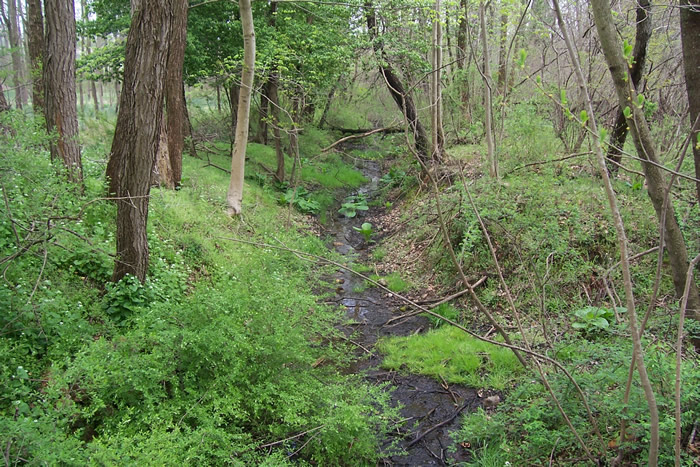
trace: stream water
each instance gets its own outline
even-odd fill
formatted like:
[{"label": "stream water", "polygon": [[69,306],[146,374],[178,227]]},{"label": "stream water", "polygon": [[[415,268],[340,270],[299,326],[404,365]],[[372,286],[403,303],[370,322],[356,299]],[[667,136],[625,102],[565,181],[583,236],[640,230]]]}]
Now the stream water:
[{"label": "stream water", "polygon": [[[374,347],[378,339],[385,336],[405,336],[426,331],[430,327],[426,317],[417,316],[387,324],[389,320],[400,314],[399,307],[403,304],[394,295],[375,287],[363,287],[363,279],[346,270],[338,270],[334,280],[338,284],[336,301],[347,309],[348,322],[343,329],[361,357],[348,371],[354,373],[362,373],[366,379],[374,384],[389,383],[387,390],[391,392],[391,400],[393,405],[400,407],[401,419],[384,443],[385,455],[383,459],[384,465],[409,466],[440,465],[451,465],[469,460],[469,452],[462,447],[449,449],[454,443],[449,434],[459,427],[460,414],[474,410],[483,403],[476,390],[458,385],[449,385],[424,376],[383,369],[381,365],[382,358]],[[372,209],[352,218],[336,215],[329,227],[334,249],[356,263],[367,259],[368,250],[363,236],[352,228],[358,227],[364,222],[371,221]],[[361,169],[370,181],[353,194],[362,193],[369,200],[377,189],[381,172],[381,166],[376,161],[363,161]],[[394,455],[388,448],[395,442],[402,452]]]}]

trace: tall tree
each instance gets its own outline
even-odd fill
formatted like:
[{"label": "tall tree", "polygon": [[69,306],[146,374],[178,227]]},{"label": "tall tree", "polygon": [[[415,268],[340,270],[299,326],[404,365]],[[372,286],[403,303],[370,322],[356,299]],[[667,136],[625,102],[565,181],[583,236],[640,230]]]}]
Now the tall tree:
[{"label": "tall tree", "polygon": [[382,39],[379,36],[376,13],[374,6],[371,0],[366,0],[364,7],[368,31],[378,63],[380,73],[388,88],[393,99],[403,114],[414,136],[415,146],[417,152],[421,160],[426,165],[430,163],[428,139],[424,128],[419,119],[417,109],[411,95],[407,93],[399,77],[389,63],[388,57],[384,50]]},{"label": "tall tree", "polygon": [[[637,0],[636,15],[636,30],[635,41],[629,73],[633,87],[638,90],[640,85],[646,63],[647,47],[652,34],[651,5],[650,0]],[[619,108],[610,138],[610,144],[608,150],[607,158],[619,164],[628,132],[626,119],[622,108]],[[617,171],[618,166],[612,163],[609,170]]]},{"label": "tall tree", "polygon": [[174,7],[174,0],[132,0],[132,20],[127,40],[124,67],[124,84],[120,99],[116,128],[106,173],[110,178],[110,190],[118,197],[117,204],[117,256],[112,280],[117,281],[129,273],[144,281],[147,273],[149,256],[146,228],[148,216],[151,171],[155,160],[163,111],[164,89]]},{"label": "tall tree", "polygon": [[493,125],[493,111],[492,107],[493,85],[491,75],[487,28],[485,11],[486,7],[482,0],[479,5],[479,15],[483,53],[483,61],[482,76],[484,83],[484,105],[485,119],[484,123],[487,146],[487,153],[489,168],[489,173],[491,177],[497,178],[499,174],[498,169],[498,162],[495,151],[495,147]]},{"label": "tall tree", "polygon": [[13,82],[15,90],[15,105],[20,110],[27,102],[27,92],[25,86],[25,81],[24,64],[22,58],[22,41],[20,36],[19,19],[16,0],[7,0],[7,12],[5,12],[3,3],[1,11],[6,28],[11,49],[11,54],[13,73]]},{"label": "tall tree", "polygon": [[29,61],[30,65],[29,69],[32,81],[32,104],[35,114],[42,114],[44,111],[44,88],[42,66],[44,47],[44,23],[41,0],[27,0],[28,34]]},{"label": "tall tree", "polygon": [[168,152],[172,173],[172,181],[175,188],[180,187],[182,176],[182,159],[184,144],[185,120],[185,103],[183,89],[183,68],[187,34],[188,0],[173,0],[172,35],[168,56],[165,93],[166,97],[167,121],[167,138]]},{"label": "tall tree", "polygon": [[76,93],[76,30],[74,0],[45,0],[46,20],[45,50],[44,59],[45,107],[46,126],[49,133],[56,131],[56,140],[51,143],[50,147],[52,159],[61,159],[68,170],[69,178],[73,181],[82,183],[82,167],[80,149],[78,138],[78,127]]},{"label": "tall tree", "polygon": [[[694,157],[695,173],[695,178],[700,180],[700,0],[681,0],[680,24],[686,87],[688,98],[690,121],[693,126],[691,130],[691,139]],[[700,182],[696,182],[697,198],[700,203]]]},{"label": "tall tree", "polygon": [[255,57],[255,37],[251,4],[251,0],[239,0],[239,10],[243,32],[244,50],[244,61],[241,80],[234,145],[232,151],[231,177],[227,195],[228,215],[240,215],[242,211],[242,205],[244,178],[245,160],[249,127],[250,104],[254,77]]},{"label": "tall tree", "polygon": [[432,65],[433,69],[431,75],[431,117],[432,157],[434,161],[440,161],[444,145],[444,135],[442,125],[442,91],[441,87],[442,65],[442,50],[441,5],[440,0],[435,0],[435,19],[433,25]]},{"label": "tall tree", "polygon": [[[667,202],[666,193],[667,188],[657,155],[655,146],[641,106],[635,105],[638,101],[636,90],[630,86],[628,75],[628,63],[624,58],[615,28],[608,0],[591,0],[595,23],[608,67],[612,77],[620,107],[624,109],[638,155],[643,160],[642,166],[646,179],[648,194],[664,231],[665,242],[669,257],[674,288],[678,297],[683,297],[689,261],[687,249],[683,235],[678,223],[672,203]],[[687,315],[700,320],[700,297],[695,283],[691,283],[687,308]]]}]

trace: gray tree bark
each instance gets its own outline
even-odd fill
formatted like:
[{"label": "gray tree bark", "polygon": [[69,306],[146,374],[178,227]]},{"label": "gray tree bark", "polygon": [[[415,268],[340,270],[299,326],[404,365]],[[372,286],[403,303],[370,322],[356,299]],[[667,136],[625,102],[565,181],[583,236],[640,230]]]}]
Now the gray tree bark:
[{"label": "gray tree bark", "polygon": [[7,0],[8,6],[7,14],[3,13],[3,19],[7,28],[9,41],[11,49],[11,56],[13,72],[13,82],[15,90],[15,104],[17,109],[22,109],[27,102],[28,97],[25,85],[25,70],[22,55],[23,43],[20,36],[19,21],[16,0]]},{"label": "gray tree bark", "polygon": [[83,178],[80,148],[78,138],[78,127],[76,93],[76,37],[75,10],[73,0],[46,0],[46,25],[44,65],[45,105],[46,128],[49,133],[56,132],[56,139],[50,143],[51,158],[62,160],[68,171],[69,177],[74,182],[81,183]]},{"label": "gray tree bark", "polygon": [[[681,0],[680,24],[686,86],[689,107],[690,121],[693,126],[691,130],[691,144],[693,149],[695,170],[695,178],[700,179],[700,142],[699,138],[700,132],[700,89],[700,0]],[[696,182],[697,199],[700,204],[700,182]]]},{"label": "gray tree bark", "polygon": [[126,45],[124,68],[124,86],[120,99],[118,117],[106,175],[110,176],[110,190],[118,197],[117,204],[117,256],[112,280],[116,282],[128,274],[136,276],[139,280],[144,281],[148,270],[149,254],[146,229],[148,217],[151,172],[155,160],[163,111],[164,89],[174,6],[173,0],[132,0],[132,18]]},{"label": "gray tree bark", "polygon": [[44,23],[41,0],[27,0],[29,58],[30,62],[30,71],[32,82],[32,104],[35,115],[43,114],[44,110],[44,86],[42,72],[43,55],[45,46],[44,41]]},{"label": "gray tree bark", "polygon": [[166,81],[167,137],[168,154],[172,171],[171,176],[171,185],[176,188],[180,187],[182,176],[182,161],[184,145],[185,115],[185,105],[183,89],[183,70],[187,33],[188,0],[173,0],[174,8],[173,12],[172,37],[169,50]]}]

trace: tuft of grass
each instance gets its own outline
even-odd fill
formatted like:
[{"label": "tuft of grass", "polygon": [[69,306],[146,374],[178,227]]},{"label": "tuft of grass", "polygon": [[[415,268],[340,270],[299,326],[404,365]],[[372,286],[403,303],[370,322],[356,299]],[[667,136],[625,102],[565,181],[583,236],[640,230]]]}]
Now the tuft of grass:
[{"label": "tuft of grass", "polygon": [[474,387],[486,387],[504,390],[515,374],[521,373],[522,367],[511,351],[478,340],[453,327],[446,326],[420,335],[405,337],[398,337],[383,339],[378,344],[380,350],[385,356],[382,367],[397,370],[403,368],[410,372],[444,379],[449,382],[468,385]]},{"label": "tuft of grass", "polygon": [[411,284],[405,280],[401,276],[399,272],[393,272],[388,275],[383,277],[375,274],[369,277],[373,280],[378,281],[382,280],[386,281],[386,287],[391,291],[399,293],[407,290],[411,288]]}]

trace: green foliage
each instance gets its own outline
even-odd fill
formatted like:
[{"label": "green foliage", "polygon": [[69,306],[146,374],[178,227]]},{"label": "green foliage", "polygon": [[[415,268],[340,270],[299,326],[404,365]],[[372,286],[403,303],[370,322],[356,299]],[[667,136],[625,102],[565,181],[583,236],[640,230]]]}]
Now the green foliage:
[{"label": "green foliage", "polygon": [[[276,250],[262,250],[221,239],[232,235],[264,243],[273,240],[316,255],[327,251],[319,239],[276,227],[288,214],[279,207],[275,188],[253,184],[246,187],[246,224],[233,224],[224,211],[228,174],[202,167],[200,161],[184,158],[186,177],[181,191],[152,189],[149,220],[150,269],[144,285],[129,275],[117,284],[108,283],[113,260],[107,253],[114,250],[114,204],[104,200],[103,167],[93,161],[103,159],[109,124],[91,124],[85,134],[86,194],[80,194],[49,161],[44,133],[22,114],[4,113],[0,117],[16,134],[0,133],[0,185],[8,203],[0,200],[0,256],[8,265],[0,291],[0,379],[9,382],[0,389],[0,430],[7,455],[37,464],[60,465],[110,464],[177,465],[197,464],[280,465],[303,462],[328,465],[375,464],[380,451],[378,440],[395,418],[395,411],[387,406],[387,392],[339,371],[352,353],[332,339],[340,315],[319,303],[311,288],[328,271]],[[276,445],[271,453],[255,447],[305,431],[310,434]],[[292,222],[303,226],[303,220],[292,214]]]},{"label": "green foliage", "polygon": [[[554,460],[569,458],[582,453],[580,446],[556,409],[544,387],[537,381],[538,377],[533,374],[523,377],[518,385],[492,413],[478,411],[465,417],[461,429],[454,436],[455,441],[469,444],[476,450],[486,446],[498,451],[500,457],[514,465],[536,465],[549,462],[550,453]],[[630,437],[625,447],[631,457],[630,462],[645,462],[648,445],[648,410],[641,385],[636,382],[632,385],[630,403],[624,407],[622,402],[631,351],[627,342],[610,341],[595,343],[572,340],[558,348],[557,357],[568,366],[577,370],[573,373],[588,398],[588,402],[595,412],[604,443],[616,444],[619,437],[617,429],[622,418],[627,420]],[[674,361],[670,347],[658,343],[647,346],[646,359],[654,384],[661,420],[661,465],[673,464],[673,395]],[[596,453],[600,444],[596,439],[585,412],[571,384],[560,372],[548,372],[550,382],[563,407],[588,446]],[[697,416],[696,409],[700,403],[700,369],[696,361],[688,360],[683,362],[682,379],[682,425],[685,433],[689,432]],[[609,460],[616,456],[617,451],[611,449],[604,453]]]},{"label": "green foliage", "polygon": [[390,290],[398,293],[403,292],[411,288],[411,284],[402,278],[401,274],[397,272],[393,272],[385,276],[373,275],[369,277],[376,281],[383,281],[386,283],[386,287]]},{"label": "green foliage", "polygon": [[[615,316],[613,311],[604,307],[599,307],[589,306],[573,311],[577,321],[571,324],[574,329],[580,330],[586,334],[593,333],[597,331],[606,330],[615,322]],[[617,307],[617,313],[623,313],[627,310],[623,307]]]},{"label": "green foliage", "polygon": [[352,218],[356,216],[358,211],[366,211],[369,209],[366,198],[363,194],[358,194],[347,197],[341,205],[341,207],[338,211],[339,213],[348,218]]},{"label": "green foliage", "polygon": [[498,389],[505,389],[515,375],[521,372],[522,368],[512,351],[482,342],[451,326],[444,326],[423,334],[407,337],[397,337],[382,339],[379,343],[379,349],[385,356],[382,367],[397,370],[403,369],[415,373],[428,375],[438,379],[442,377],[449,382],[458,383],[480,388],[486,387]]},{"label": "green foliage", "polygon": [[373,234],[373,230],[372,225],[371,223],[366,222],[362,224],[360,228],[356,227],[353,227],[353,229],[362,234],[365,240],[365,242],[369,243]]},{"label": "green foliage", "polygon": [[[459,310],[449,303],[444,303],[431,310],[435,313],[443,317],[455,322],[459,322],[461,317],[463,313]],[[430,321],[432,326],[436,328],[445,325],[447,325],[444,320],[431,315],[427,315]]]},{"label": "green foliage", "polygon": [[319,202],[312,199],[310,199],[310,193],[304,187],[299,187],[295,188],[289,188],[280,198],[279,203],[288,205],[291,204],[303,213],[317,214],[321,207]]}]

